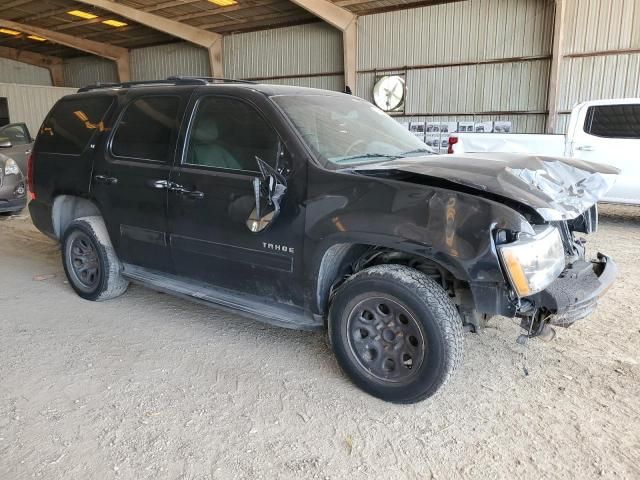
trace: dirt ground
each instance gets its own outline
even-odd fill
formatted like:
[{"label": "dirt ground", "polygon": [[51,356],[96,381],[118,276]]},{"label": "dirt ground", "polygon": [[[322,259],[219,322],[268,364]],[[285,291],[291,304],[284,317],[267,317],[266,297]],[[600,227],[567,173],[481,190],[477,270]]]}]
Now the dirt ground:
[{"label": "dirt ground", "polygon": [[530,341],[525,347],[515,343],[519,328],[509,319],[495,319],[482,334],[467,334],[465,362],[452,382],[436,396],[417,405],[397,406],[379,401],[357,390],[340,371],[321,335],[274,328],[135,286],[118,299],[102,303],[83,302],[66,284],[56,245],[35,230],[27,217],[0,219],[0,479],[69,479],[350,478],[520,478],[640,478],[640,208],[603,207],[600,232],[589,239],[590,252],[601,250],[615,257],[622,273],[592,318],[558,334],[553,342]]}]

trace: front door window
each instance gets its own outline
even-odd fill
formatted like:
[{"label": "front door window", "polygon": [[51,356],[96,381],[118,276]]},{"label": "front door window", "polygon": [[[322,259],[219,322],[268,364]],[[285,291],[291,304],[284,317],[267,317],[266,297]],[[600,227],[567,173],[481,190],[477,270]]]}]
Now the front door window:
[{"label": "front door window", "polygon": [[274,166],[278,153],[278,138],[273,130],[253,107],[242,101],[224,97],[205,97],[199,103],[189,139],[185,160],[186,164],[220,169],[250,172],[259,172],[256,157]]}]

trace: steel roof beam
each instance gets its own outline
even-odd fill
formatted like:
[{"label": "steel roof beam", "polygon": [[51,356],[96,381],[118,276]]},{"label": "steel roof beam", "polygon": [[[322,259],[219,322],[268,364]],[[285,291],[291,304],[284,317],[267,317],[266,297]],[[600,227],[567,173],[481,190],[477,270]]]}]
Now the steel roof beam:
[{"label": "steel roof beam", "polygon": [[54,43],[60,44],[78,50],[115,61],[118,69],[119,81],[130,81],[129,53],[127,49],[103,43],[42,28],[2,19],[0,19],[0,27],[7,28],[42,37]]},{"label": "steel roof beam", "polygon": [[208,49],[211,71],[212,75],[220,77],[224,75],[223,62],[223,39],[222,35],[199,28],[135,8],[109,0],[77,0],[81,3],[108,11],[146,26]]},{"label": "steel roof beam", "polygon": [[344,67],[345,87],[349,87],[354,94],[357,83],[356,73],[357,35],[357,16],[346,9],[342,8],[327,0],[290,0],[294,3],[325,21],[343,32],[343,47]]}]

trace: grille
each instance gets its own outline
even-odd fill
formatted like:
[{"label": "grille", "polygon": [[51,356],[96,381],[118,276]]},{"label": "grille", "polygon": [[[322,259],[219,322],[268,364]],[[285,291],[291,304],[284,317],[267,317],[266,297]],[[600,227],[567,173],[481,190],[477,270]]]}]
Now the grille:
[{"label": "grille", "polygon": [[552,225],[558,228],[562,239],[564,249],[567,256],[571,256],[575,255],[574,242],[573,235],[569,228],[567,221],[559,221],[557,222],[551,222]]}]

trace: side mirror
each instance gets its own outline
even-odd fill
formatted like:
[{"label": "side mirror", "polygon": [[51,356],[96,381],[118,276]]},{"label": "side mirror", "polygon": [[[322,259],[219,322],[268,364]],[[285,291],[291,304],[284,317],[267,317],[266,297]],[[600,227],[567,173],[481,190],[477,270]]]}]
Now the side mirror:
[{"label": "side mirror", "polygon": [[286,181],[282,175],[278,174],[273,168],[257,157],[256,158],[262,176],[253,178],[253,186],[255,202],[255,206],[245,224],[252,232],[257,233],[263,231],[273,223],[280,213],[281,203],[286,192]]},{"label": "side mirror", "polygon": [[11,141],[7,139],[3,140],[0,140],[0,148],[10,148],[13,146]]}]

